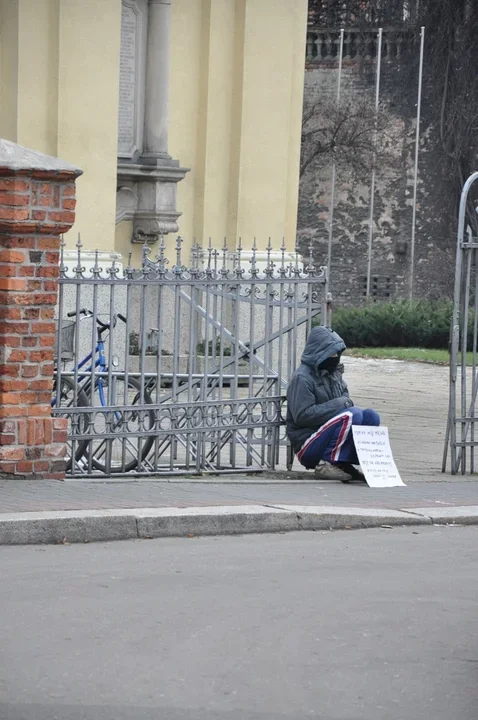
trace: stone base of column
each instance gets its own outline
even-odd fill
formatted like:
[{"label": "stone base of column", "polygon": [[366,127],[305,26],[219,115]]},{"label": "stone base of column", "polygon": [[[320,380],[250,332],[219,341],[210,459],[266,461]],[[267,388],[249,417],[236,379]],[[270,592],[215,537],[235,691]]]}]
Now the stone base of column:
[{"label": "stone base of column", "polygon": [[175,159],[166,152],[161,153],[155,152],[143,152],[139,157],[138,161],[137,161],[139,165],[143,165],[157,167],[172,167],[179,168],[179,161]]},{"label": "stone base of column", "polygon": [[188,169],[179,167],[179,163],[170,158],[171,163],[157,164],[160,159],[158,155],[151,154],[151,159],[156,164],[140,164],[120,163],[118,167],[118,184],[116,221],[133,220],[133,230],[131,242],[143,244],[152,244],[158,241],[160,235],[178,232],[178,225],[177,221],[181,214],[176,208],[177,183],[185,177]]}]

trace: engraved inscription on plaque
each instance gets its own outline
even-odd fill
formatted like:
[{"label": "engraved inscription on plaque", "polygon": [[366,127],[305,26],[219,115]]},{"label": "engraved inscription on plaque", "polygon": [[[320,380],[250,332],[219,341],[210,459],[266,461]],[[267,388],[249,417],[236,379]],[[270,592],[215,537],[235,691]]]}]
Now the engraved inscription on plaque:
[{"label": "engraved inscription on plaque", "polygon": [[123,2],[122,8],[120,67],[119,100],[118,156],[131,157],[138,145],[138,133],[137,110],[138,66],[137,64],[140,16],[136,7],[129,3]]}]

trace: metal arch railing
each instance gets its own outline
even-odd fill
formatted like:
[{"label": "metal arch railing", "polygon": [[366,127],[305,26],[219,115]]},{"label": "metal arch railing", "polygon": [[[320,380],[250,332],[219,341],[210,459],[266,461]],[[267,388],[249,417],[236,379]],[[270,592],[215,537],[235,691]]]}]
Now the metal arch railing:
[{"label": "metal arch railing", "polygon": [[[470,207],[469,197],[471,188],[478,179],[478,172],[474,172],[467,180],[462,191],[459,210],[457,239],[453,310],[451,328],[449,388],[449,404],[445,444],[443,456],[442,471],[446,472],[448,451],[450,448],[450,462],[452,474],[476,471],[476,449],[478,445],[478,437],[475,433],[475,425],[478,421],[476,410],[478,391],[478,238],[473,236],[472,229],[468,227],[468,239],[466,221],[467,211]],[[471,363],[468,362],[468,356],[471,352]]]}]

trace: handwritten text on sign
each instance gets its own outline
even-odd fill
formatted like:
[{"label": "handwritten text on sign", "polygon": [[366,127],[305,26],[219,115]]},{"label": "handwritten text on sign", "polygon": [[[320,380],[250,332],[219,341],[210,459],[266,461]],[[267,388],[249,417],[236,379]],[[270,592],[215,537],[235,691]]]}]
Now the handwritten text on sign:
[{"label": "handwritten text on sign", "polygon": [[354,441],[361,467],[364,473],[367,482],[370,488],[404,486],[393,458],[389,440],[388,427],[352,426]]}]

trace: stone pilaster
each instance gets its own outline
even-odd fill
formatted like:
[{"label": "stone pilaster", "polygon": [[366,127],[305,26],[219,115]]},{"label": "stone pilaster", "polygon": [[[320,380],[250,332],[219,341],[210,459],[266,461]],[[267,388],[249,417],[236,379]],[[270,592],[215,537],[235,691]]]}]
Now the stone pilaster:
[{"label": "stone pilaster", "polygon": [[130,161],[121,160],[118,166],[117,222],[126,219],[133,220],[132,242],[152,244],[158,240],[160,235],[177,232],[180,213],[176,206],[176,184],[185,177],[187,169],[179,167],[179,162],[171,157],[168,151],[169,58],[170,48],[171,0],[149,0],[147,8],[147,45],[144,56],[146,79],[144,97],[144,122],[143,145],[139,156]]},{"label": "stone pilaster", "polygon": [[145,111],[144,118],[144,151],[142,155],[142,161],[146,163],[150,161],[154,165],[166,163],[171,159],[168,153],[168,116],[169,94],[170,42],[171,8],[171,0],[149,0],[148,13],[148,35],[146,69]]}]

